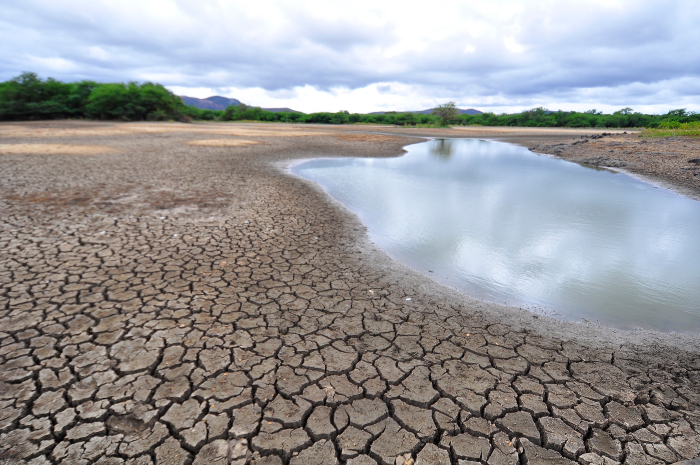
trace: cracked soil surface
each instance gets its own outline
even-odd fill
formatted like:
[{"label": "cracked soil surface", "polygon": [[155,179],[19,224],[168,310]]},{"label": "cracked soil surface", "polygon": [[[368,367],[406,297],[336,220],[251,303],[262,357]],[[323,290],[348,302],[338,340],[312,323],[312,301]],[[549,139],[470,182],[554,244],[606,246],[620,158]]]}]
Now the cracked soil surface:
[{"label": "cracked soil surface", "polygon": [[[116,153],[8,153],[0,156],[0,463],[61,464],[154,464],[357,465],[528,464],[637,465],[668,464],[700,456],[700,362],[697,335],[630,334],[550,319],[469,299],[389,259],[368,242],[361,224],[317,188],[279,168],[288,160],[321,156],[395,156],[416,140],[406,135],[441,135],[439,131],[317,127],[318,134],[288,136],[288,126],[260,125],[163,125],[168,131],[129,132],[112,123],[56,122],[3,125],[2,144],[65,144],[113,147]],[[573,142],[572,134],[531,131],[497,135],[447,131],[448,136],[491,137],[533,147]],[[223,136],[261,142],[253,145],[219,143]],[[216,138],[214,145],[187,145],[190,141]],[[387,137],[366,131],[391,132]]]}]

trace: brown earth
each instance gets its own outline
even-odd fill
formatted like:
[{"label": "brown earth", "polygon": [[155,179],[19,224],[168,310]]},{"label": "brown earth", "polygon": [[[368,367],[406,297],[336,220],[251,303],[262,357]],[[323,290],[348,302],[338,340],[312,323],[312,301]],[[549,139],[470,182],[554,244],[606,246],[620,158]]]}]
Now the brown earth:
[{"label": "brown earth", "polygon": [[[614,159],[640,165],[624,167],[699,192],[685,172],[673,171],[671,160],[688,160],[697,148],[697,141],[646,142],[659,149],[642,156],[634,135],[581,140],[586,131],[460,129],[444,130],[235,124],[148,125],[75,122],[0,124],[2,144],[87,144],[113,147],[119,154],[5,154],[0,161],[0,463],[65,464],[414,464],[657,464],[671,463],[700,456],[700,342],[697,335],[615,331],[586,324],[563,322],[467,298],[391,260],[368,242],[362,225],[315,186],[288,174],[283,167],[291,160],[314,157],[401,155],[401,148],[426,136],[481,137],[516,143],[567,158]],[[229,147],[187,145],[193,134],[251,138],[262,144]]]}]

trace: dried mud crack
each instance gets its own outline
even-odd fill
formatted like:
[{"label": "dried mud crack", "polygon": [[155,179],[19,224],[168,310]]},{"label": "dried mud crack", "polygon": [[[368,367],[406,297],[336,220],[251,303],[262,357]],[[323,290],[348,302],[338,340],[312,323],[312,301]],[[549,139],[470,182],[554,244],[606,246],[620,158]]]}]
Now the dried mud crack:
[{"label": "dried mud crack", "polygon": [[[260,144],[235,146],[191,146],[189,129],[134,133],[113,129],[119,125],[60,122],[37,125],[42,137],[31,138],[31,129],[2,139],[2,144],[67,143],[67,136],[51,135],[73,129],[69,142],[113,147],[116,152],[90,155],[50,154],[6,154],[0,161],[0,463],[61,464],[123,464],[390,465],[579,463],[583,465],[668,464],[700,456],[700,358],[696,349],[665,346],[656,340],[592,342],[579,334],[566,337],[543,317],[534,324],[459,296],[374,252],[358,222],[315,188],[275,167],[284,160],[322,156],[396,156],[411,140],[398,130],[391,136],[351,136],[353,130],[323,128],[325,134],[270,137],[276,126],[260,124]],[[550,145],[560,142],[545,134],[538,143]]]}]

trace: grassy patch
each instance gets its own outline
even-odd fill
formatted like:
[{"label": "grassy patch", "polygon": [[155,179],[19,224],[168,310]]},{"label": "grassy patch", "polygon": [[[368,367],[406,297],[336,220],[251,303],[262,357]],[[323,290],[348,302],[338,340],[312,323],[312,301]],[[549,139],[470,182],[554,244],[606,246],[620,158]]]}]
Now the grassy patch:
[{"label": "grassy patch", "polygon": [[700,137],[700,122],[696,121],[697,122],[680,123],[675,121],[661,123],[658,128],[653,128],[645,129],[641,134],[642,137],[675,137],[679,136],[696,137]]}]

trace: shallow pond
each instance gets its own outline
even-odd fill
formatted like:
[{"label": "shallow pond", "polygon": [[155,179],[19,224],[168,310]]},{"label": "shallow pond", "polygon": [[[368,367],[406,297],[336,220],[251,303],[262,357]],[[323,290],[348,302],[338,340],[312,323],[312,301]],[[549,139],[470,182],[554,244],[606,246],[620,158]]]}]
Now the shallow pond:
[{"label": "shallow pond", "polygon": [[318,183],[332,196],[358,215],[366,226],[371,240],[394,258],[472,296],[499,303],[507,303],[568,320],[586,320],[625,329],[639,327],[664,331],[700,331],[700,203],[624,174],[594,169],[533,153],[524,148],[504,143],[467,139],[452,139],[424,142],[407,147],[408,153],[398,158],[351,158],[310,160],[292,168],[293,173]]}]

